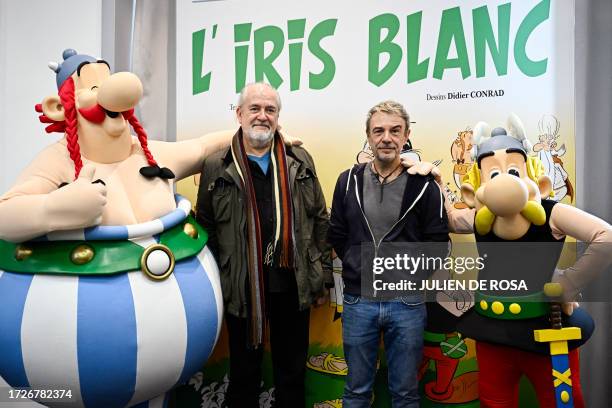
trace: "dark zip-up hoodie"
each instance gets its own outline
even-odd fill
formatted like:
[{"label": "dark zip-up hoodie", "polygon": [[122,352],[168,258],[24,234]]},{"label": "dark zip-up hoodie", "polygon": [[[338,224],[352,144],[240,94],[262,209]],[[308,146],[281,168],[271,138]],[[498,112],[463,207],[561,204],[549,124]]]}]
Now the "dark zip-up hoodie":
[{"label": "dark zip-up hoodie", "polygon": [[361,252],[362,243],[372,243],[375,257],[382,242],[449,242],[447,217],[443,204],[442,193],[432,176],[409,175],[407,179],[399,219],[387,233],[381,238],[380,242],[375,242],[373,235],[363,210],[363,175],[366,164],[360,164],[340,174],[334,191],[328,238],[336,253],[342,261],[343,269],[342,273],[346,294],[361,295],[361,282],[362,272],[372,274],[372,265],[362,265]]}]

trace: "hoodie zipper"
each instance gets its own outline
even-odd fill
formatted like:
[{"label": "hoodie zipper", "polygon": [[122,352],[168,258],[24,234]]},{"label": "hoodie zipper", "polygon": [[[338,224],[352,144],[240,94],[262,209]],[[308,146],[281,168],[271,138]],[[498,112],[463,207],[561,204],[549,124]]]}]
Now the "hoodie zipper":
[{"label": "hoodie zipper", "polygon": [[[402,221],[420,199],[424,193],[429,183],[429,181],[426,182],[423,188],[419,194],[410,206],[404,213],[391,227],[381,238],[377,243],[368,220],[363,209],[359,195],[357,180],[357,175],[354,175],[355,187],[355,193],[357,200],[359,206],[363,217],[365,221],[372,238],[372,241],[374,245],[374,256],[376,259],[378,252],[379,248],[385,237]],[[375,298],[378,290],[374,289],[374,296]],[[373,276],[374,279],[374,273]]]}]

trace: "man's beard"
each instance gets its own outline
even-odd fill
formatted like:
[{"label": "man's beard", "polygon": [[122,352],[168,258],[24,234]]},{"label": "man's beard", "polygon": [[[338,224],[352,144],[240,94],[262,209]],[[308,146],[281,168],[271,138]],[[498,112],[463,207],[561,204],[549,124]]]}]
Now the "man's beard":
[{"label": "man's beard", "polygon": [[399,152],[395,151],[391,152],[387,151],[383,153],[382,151],[377,151],[375,155],[376,158],[382,163],[393,163],[399,156]]},{"label": "man's beard", "polygon": [[250,128],[247,132],[247,136],[249,139],[251,145],[255,148],[263,148],[268,146],[274,135],[274,134],[271,130],[265,131],[256,131]]}]

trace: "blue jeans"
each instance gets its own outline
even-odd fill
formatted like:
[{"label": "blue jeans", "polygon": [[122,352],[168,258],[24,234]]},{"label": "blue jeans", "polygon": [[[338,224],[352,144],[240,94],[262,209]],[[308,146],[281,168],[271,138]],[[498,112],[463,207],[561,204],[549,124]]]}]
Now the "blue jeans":
[{"label": "blue jeans", "polygon": [[348,367],[343,398],[343,408],[358,408],[370,406],[375,379],[379,340],[382,332],[388,369],[388,384],[393,408],[419,408],[419,400],[417,372],[422,359],[423,343],[423,333],[426,322],[426,308],[424,303],[411,303],[405,298],[397,298],[392,300],[379,302],[344,293],[342,321],[343,343],[345,357]]}]

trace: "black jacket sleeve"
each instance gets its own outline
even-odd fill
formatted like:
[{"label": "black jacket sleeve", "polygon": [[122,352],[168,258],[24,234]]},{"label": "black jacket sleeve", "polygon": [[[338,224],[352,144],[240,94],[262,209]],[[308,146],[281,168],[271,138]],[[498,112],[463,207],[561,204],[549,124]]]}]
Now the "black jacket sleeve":
[{"label": "black jacket sleeve", "polygon": [[[424,242],[432,242],[437,244],[431,244],[423,247],[423,253],[430,257],[443,259],[449,255],[450,243],[447,214],[444,206],[444,202],[441,190],[433,178],[429,178],[429,183],[422,198],[418,204],[419,208],[422,240]],[[431,273],[435,271],[430,269],[426,272]]]},{"label": "black jacket sleeve", "polygon": [[348,231],[348,224],[345,215],[346,215],[344,206],[346,191],[348,180],[349,171],[348,170],[340,174],[337,181],[334,192],[331,211],[330,222],[327,235],[327,239],[334,249],[338,257],[343,260],[345,245],[347,241]]},{"label": "black jacket sleeve", "polygon": [[418,203],[421,223],[422,239],[425,242],[445,242],[449,241],[448,219],[444,205],[444,199],[440,188],[433,178],[429,178],[429,183],[423,197]]}]

